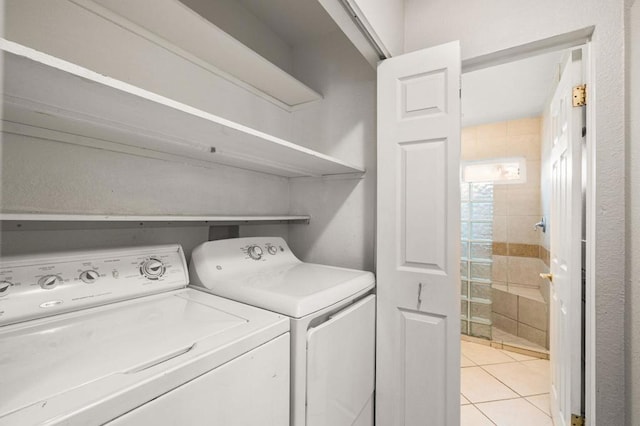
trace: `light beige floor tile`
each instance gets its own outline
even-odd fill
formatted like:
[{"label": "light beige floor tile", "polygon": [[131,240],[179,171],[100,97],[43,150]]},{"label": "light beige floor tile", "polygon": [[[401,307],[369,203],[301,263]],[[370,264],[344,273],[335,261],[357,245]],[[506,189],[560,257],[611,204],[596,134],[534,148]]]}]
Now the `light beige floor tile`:
[{"label": "light beige floor tile", "polygon": [[[469,367],[476,366],[476,364],[474,363],[468,358],[463,355],[461,355],[461,367]],[[533,357],[532,359],[534,359]]]},{"label": "light beige floor tile", "polygon": [[549,392],[550,384],[550,380],[547,367],[545,374],[544,366],[540,365],[541,362],[549,362],[544,360],[538,360],[534,361],[530,361],[482,366],[482,368],[500,381],[514,390],[521,396],[530,396]]},{"label": "light beige floor tile", "polygon": [[494,423],[489,420],[482,412],[472,405],[466,405],[461,407],[461,426],[494,426]]},{"label": "light beige floor tile", "polygon": [[465,405],[470,404],[470,401],[461,394],[460,398],[461,400],[461,405]]},{"label": "light beige floor tile", "polygon": [[469,401],[473,403],[500,400],[502,399],[517,398],[518,395],[494,377],[479,367],[469,367],[461,370],[461,392]]},{"label": "light beige floor tile", "polygon": [[523,364],[535,371],[543,375],[544,375],[550,379],[550,360],[535,359],[530,361],[523,361]]},{"label": "light beige floor tile", "polygon": [[515,359],[501,351],[492,347],[469,342],[462,341],[462,354],[477,365],[486,365],[510,362],[514,362]]},{"label": "light beige floor tile", "polygon": [[544,412],[551,417],[550,404],[550,394],[545,394],[541,395],[537,395],[524,398],[528,401]]},{"label": "light beige floor tile", "polygon": [[490,402],[475,405],[481,411],[498,426],[553,426],[551,418],[523,398],[516,399]]}]

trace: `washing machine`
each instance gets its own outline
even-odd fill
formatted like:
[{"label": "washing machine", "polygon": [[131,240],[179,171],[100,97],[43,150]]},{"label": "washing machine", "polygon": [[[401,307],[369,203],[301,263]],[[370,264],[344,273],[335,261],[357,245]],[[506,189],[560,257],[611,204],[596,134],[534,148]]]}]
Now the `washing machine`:
[{"label": "washing machine", "polygon": [[289,320],[284,316],[187,288],[188,280],[187,265],[180,245],[146,247],[0,258],[0,425],[62,424],[67,425],[196,425],[209,424],[286,426],[289,416]]},{"label": "washing machine", "polygon": [[375,349],[375,297],[372,293],[375,283],[373,273],[302,262],[295,256],[281,237],[258,237],[221,240],[207,242],[194,249],[189,269],[192,285],[207,292],[290,317],[291,336],[291,426],[368,426],[373,424],[373,408]]}]

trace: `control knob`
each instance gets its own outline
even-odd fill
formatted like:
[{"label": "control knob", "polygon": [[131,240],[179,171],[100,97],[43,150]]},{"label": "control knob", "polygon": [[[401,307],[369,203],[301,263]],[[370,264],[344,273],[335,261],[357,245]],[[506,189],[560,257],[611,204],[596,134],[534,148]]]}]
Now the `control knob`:
[{"label": "control knob", "polygon": [[0,281],[0,297],[4,296],[8,294],[10,290],[10,288],[13,284],[11,282],[7,281]]},{"label": "control knob", "polygon": [[85,270],[87,271],[83,271],[80,275],[80,279],[85,283],[90,284],[95,282],[99,278],[99,274],[97,271],[93,270]]},{"label": "control knob", "polygon": [[41,288],[46,290],[55,288],[57,285],[61,280],[60,276],[54,275],[46,275],[39,279],[38,282]]},{"label": "control knob", "polygon": [[269,254],[273,255],[277,254],[277,248],[275,246],[271,246],[271,245],[267,247],[267,250]]},{"label": "control knob", "polygon": [[152,280],[156,280],[163,276],[165,272],[166,268],[162,261],[158,259],[154,258],[150,258],[141,263],[140,269],[140,273],[147,278]]},{"label": "control knob", "polygon": [[256,245],[255,245],[248,247],[248,253],[251,258],[255,260],[260,260],[263,254],[263,252],[262,248]]}]

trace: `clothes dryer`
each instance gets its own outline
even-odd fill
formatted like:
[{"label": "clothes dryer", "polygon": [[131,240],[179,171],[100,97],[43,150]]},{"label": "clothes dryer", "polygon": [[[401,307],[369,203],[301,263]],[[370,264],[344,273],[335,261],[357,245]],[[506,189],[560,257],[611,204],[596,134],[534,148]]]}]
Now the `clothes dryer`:
[{"label": "clothes dryer", "polygon": [[207,292],[288,316],[291,324],[291,426],[298,426],[368,426],[373,424],[374,361],[375,353],[375,296],[372,292],[375,285],[375,278],[371,272],[301,262],[291,251],[283,239],[275,237],[259,237],[222,240],[207,242],[194,249],[190,266],[191,284]]}]

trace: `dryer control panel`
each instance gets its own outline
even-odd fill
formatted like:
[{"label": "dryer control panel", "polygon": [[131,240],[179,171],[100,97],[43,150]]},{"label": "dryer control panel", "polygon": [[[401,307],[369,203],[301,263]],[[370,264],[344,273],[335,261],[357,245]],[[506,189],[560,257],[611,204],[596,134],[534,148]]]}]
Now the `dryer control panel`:
[{"label": "dryer control panel", "polygon": [[179,245],[164,245],[134,248],[43,254],[0,258],[0,326],[23,321],[82,309],[185,287],[188,283],[188,273],[185,259],[182,249]]},{"label": "dryer control panel", "polygon": [[301,263],[291,251],[284,239],[277,237],[245,237],[239,238],[220,240],[206,242],[198,246],[192,251],[190,270],[191,285],[202,286],[204,281],[211,282],[215,281],[234,280],[244,276],[261,274],[265,277],[276,269],[281,270],[288,266],[292,267]]}]

